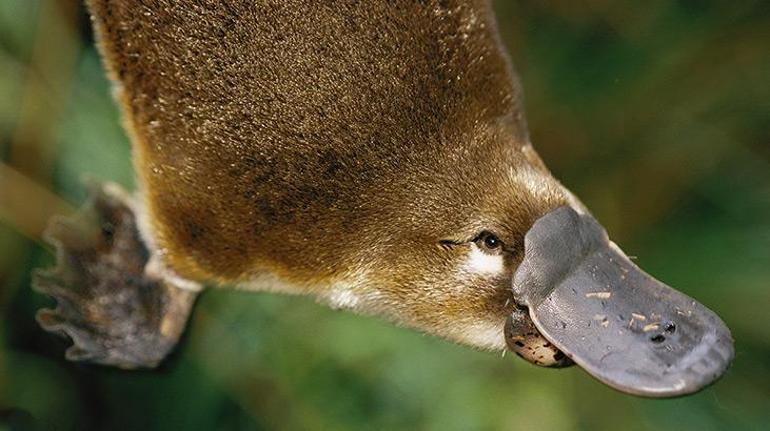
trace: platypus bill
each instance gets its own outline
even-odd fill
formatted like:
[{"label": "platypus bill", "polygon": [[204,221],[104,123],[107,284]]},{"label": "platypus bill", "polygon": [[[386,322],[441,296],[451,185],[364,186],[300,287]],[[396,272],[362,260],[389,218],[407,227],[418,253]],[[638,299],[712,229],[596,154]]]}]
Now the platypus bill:
[{"label": "platypus bill", "polygon": [[483,350],[510,349],[532,363],[551,367],[576,364],[601,381],[626,393],[663,398],[695,392],[719,378],[733,358],[733,339],[723,322],[707,308],[640,271],[621,251],[579,201],[551,175],[529,142],[518,83],[502,46],[488,0],[325,2],[313,0],[262,1],[88,0],[96,38],[132,143],[139,190],[131,195],[114,186],[94,187],[91,200],[76,218],[56,220],[47,235],[58,248],[58,267],[38,273],[34,287],[58,299],[56,310],[42,310],[38,319],[45,329],[68,334],[74,342],[66,357],[127,368],[156,366],[176,344],[203,285],[229,285],[245,289],[312,295],[330,306],[383,317],[399,324]]}]

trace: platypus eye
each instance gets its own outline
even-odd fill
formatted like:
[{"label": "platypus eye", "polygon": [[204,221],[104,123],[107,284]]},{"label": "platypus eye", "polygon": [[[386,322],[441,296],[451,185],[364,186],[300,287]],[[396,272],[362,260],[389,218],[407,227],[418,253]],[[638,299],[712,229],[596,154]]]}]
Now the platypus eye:
[{"label": "platypus eye", "polygon": [[488,231],[483,231],[478,235],[474,241],[479,248],[484,251],[491,254],[498,254],[502,252],[503,248],[503,243],[497,236],[492,233]]}]

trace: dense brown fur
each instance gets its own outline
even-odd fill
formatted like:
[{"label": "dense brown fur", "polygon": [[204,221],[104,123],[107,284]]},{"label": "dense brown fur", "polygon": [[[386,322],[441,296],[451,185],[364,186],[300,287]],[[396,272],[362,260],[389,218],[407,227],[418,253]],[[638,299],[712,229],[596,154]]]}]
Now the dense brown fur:
[{"label": "dense brown fur", "polygon": [[[100,46],[123,109],[127,129],[133,141],[142,202],[149,214],[146,239],[173,273],[190,280],[266,288],[266,275],[326,299],[335,289],[355,295],[345,305],[460,341],[487,348],[463,328],[492,320],[502,325],[513,305],[509,303],[510,275],[521,257],[523,235],[538,217],[567,202],[567,192],[552,178],[529,145],[519,87],[499,40],[488,1],[265,1],[89,0]],[[474,237],[483,230],[494,231],[506,244],[505,270],[497,275],[474,274],[461,270]],[[438,246],[445,239],[458,245]]]}]

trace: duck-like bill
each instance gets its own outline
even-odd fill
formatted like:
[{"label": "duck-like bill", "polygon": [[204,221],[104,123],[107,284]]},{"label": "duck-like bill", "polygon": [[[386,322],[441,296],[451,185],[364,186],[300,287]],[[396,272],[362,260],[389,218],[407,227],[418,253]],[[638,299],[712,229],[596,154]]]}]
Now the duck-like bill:
[{"label": "duck-like bill", "polygon": [[607,236],[605,231],[594,218],[587,214],[580,214],[568,207],[561,207],[540,218],[526,234],[524,259],[514,276],[512,289],[517,302],[526,308],[537,330],[550,342],[591,375],[610,386],[627,393],[651,397],[672,397],[696,392],[718,379],[728,367],[734,355],[733,342],[729,329],[715,313],[688,296],[658,281],[637,267]]}]

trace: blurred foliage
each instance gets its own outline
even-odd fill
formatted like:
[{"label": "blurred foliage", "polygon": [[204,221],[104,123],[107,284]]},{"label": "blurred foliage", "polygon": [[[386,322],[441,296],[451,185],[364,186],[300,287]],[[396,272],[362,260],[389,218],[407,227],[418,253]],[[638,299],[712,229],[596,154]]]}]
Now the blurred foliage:
[{"label": "blurred foliage", "polygon": [[328,310],[302,298],[217,290],[204,293],[181,348],[159,371],[127,372],[63,361],[66,341],[42,332],[33,321],[34,311],[50,301],[30,291],[30,271],[54,260],[40,240],[41,219],[83,201],[83,174],[132,187],[130,150],[92,43],[87,15],[76,0],[5,0],[0,3],[0,383],[0,430],[177,429],[421,429],[432,430],[530,429],[547,430],[770,430],[770,143],[770,4],[766,1],[656,0],[643,2],[499,0],[496,4],[500,29],[522,77],[533,143],[557,176],[583,199],[616,239],[647,270],[713,308],[732,328],[738,352],[733,366],[718,384],[692,397],[659,401],[631,398],[599,384],[577,368],[550,370],[535,367],[515,358],[477,352],[372,319]]}]

